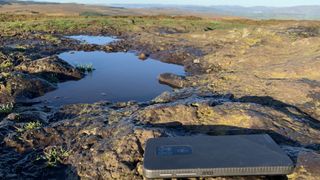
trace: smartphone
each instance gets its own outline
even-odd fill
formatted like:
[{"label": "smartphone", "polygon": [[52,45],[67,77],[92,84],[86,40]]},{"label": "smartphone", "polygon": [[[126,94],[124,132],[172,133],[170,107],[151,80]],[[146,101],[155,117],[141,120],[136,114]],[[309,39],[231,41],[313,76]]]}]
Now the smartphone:
[{"label": "smartphone", "polygon": [[284,175],[292,173],[294,166],[292,161],[286,154],[274,141],[270,136],[266,134],[260,135],[244,135],[222,136],[202,136],[180,137],[175,137],[155,138],[147,140],[144,158],[144,176],[147,178],[180,178],[203,177],[234,176],[261,175]]}]

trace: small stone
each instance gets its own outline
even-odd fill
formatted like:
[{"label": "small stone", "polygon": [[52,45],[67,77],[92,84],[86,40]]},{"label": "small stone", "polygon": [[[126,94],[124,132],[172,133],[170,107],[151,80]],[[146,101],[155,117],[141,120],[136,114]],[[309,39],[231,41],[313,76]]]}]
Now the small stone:
[{"label": "small stone", "polygon": [[195,107],[199,107],[200,105],[201,104],[194,102],[196,103],[191,103],[191,106]]},{"label": "small stone", "polygon": [[194,59],[193,62],[195,64],[199,64],[200,63],[200,59]]},{"label": "small stone", "polygon": [[138,59],[145,60],[149,57],[149,55],[144,53],[140,53],[138,57],[140,58]]},{"label": "small stone", "polygon": [[9,120],[14,121],[19,120],[19,116],[20,117],[18,113],[12,113],[8,115],[7,118]]},{"label": "small stone", "polygon": [[183,88],[186,84],[186,80],[184,76],[181,76],[170,73],[163,73],[165,74],[161,74],[158,78],[160,83],[168,85],[174,88]]},{"label": "small stone", "polygon": [[138,174],[142,176],[143,174],[143,165],[140,161],[137,165],[137,172],[140,173]]},{"label": "small stone", "polygon": [[294,179],[317,179],[320,175],[319,169],[320,167],[320,156],[318,153],[314,152],[300,152],[297,158],[297,162],[296,166],[295,171],[293,174],[289,175],[289,178]]},{"label": "small stone", "polygon": [[114,50],[113,49],[113,47],[107,45],[106,47],[105,45],[105,50],[110,51]]}]

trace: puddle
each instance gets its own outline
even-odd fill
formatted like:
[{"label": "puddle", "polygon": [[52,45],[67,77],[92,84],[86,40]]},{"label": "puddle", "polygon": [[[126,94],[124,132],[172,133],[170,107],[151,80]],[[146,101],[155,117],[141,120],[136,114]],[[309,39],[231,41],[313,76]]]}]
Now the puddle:
[{"label": "puddle", "polygon": [[60,54],[59,57],[73,65],[80,64],[92,64],[95,70],[84,78],[78,81],[71,81],[59,84],[57,90],[47,93],[45,96],[34,99],[43,101],[51,105],[59,105],[79,103],[92,103],[100,101],[109,101],[113,102],[134,100],[140,102],[151,100],[160,94],[165,91],[171,90],[170,86],[164,85],[159,83],[158,78],[160,74],[168,72],[180,75],[184,75],[184,67],[176,65],[164,63],[156,60],[150,59],[143,61],[138,59],[138,57],[133,53],[107,53],[98,51],[90,52],[80,52],[69,52]]},{"label": "puddle", "polygon": [[82,35],[79,35],[75,36],[67,36],[67,38],[69,38],[81,41],[82,43],[98,45],[105,45],[117,40],[117,39],[112,37],[106,36],[92,36]]}]

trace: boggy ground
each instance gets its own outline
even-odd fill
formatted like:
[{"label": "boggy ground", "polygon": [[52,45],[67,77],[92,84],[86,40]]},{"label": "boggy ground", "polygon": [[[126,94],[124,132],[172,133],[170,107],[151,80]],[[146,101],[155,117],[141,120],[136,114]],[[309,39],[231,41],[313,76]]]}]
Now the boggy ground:
[{"label": "boggy ground", "polygon": [[[200,135],[222,135],[268,133],[275,139],[296,164],[294,173],[286,177],[236,177],[215,179],[319,179],[320,157],[320,94],[320,81],[320,23],[308,21],[282,21],[214,20],[191,17],[165,17],[161,16],[147,17],[63,17],[21,16],[1,15],[0,34],[1,91],[0,102],[5,105],[1,109],[0,136],[0,177],[7,179],[43,178],[88,179],[142,179],[142,164],[145,141],[149,138],[163,136]],[[85,50],[124,51],[133,50],[162,61],[184,65],[188,76],[182,77],[171,74],[165,74],[158,76],[161,82],[176,88],[173,92],[166,92],[149,102],[140,103],[132,102],[114,103],[104,102],[53,107],[32,103],[27,99],[41,95],[56,88],[55,84],[66,80],[82,78],[85,74],[54,55],[69,50]],[[70,34],[116,35],[124,40],[106,46],[82,45],[77,42],[63,37]]]}]

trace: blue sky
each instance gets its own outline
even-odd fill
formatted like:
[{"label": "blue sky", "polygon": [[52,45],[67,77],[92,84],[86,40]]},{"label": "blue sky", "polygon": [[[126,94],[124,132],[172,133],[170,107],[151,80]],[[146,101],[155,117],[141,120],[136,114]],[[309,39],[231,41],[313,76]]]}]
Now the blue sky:
[{"label": "blue sky", "polygon": [[125,3],[134,4],[172,4],[187,5],[185,4],[192,5],[230,5],[251,6],[286,6],[307,5],[320,5],[320,0],[39,0],[37,1],[59,2],[73,2],[91,4],[127,4]]}]

